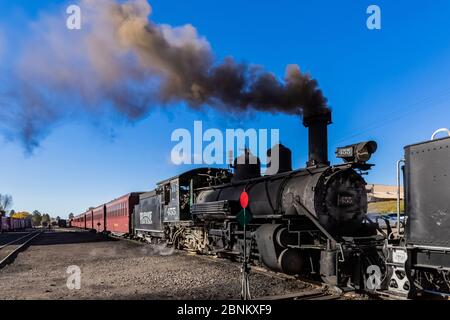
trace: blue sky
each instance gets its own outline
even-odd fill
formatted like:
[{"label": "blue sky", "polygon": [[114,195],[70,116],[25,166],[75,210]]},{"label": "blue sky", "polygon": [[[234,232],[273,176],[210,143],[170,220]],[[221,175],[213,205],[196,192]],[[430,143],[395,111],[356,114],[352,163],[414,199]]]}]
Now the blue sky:
[{"label": "blue sky", "polygon": [[[394,1],[371,0],[313,1],[245,1],[155,0],[150,2],[153,8],[152,21],[176,25],[191,23],[210,43],[217,57],[222,58],[231,55],[237,60],[261,64],[281,78],[287,64],[296,63],[317,79],[333,110],[333,123],[329,129],[329,149],[332,162],[339,162],[333,155],[335,147],[369,139],[377,140],[379,147],[372,160],[376,165],[366,179],[370,183],[395,184],[395,161],[402,157],[404,145],[429,139],[435,129],[450,126],[450,2],[443,0],[429,2],[400,0]],[[150,190],[158,181],[187,169],[170,163],[170,152],[174,144],[170,139],[172,131],[177,128],[193,129],[193,120],[203,120],[204,128],[279,128],[282,142],[293,150],[294,167],[303,167],[307,157],[307,130],[302,126],[300,118],[284,115],[256,114],[238,121],[229,119],[228,115],[209,111],[193,112],[180,104],[163,111],[156,110],[136,123],[123,122],[113,116],[101,118],[77,117],[59,124],[50,131],[32,155],[26,154],[21,143],[0,137],[0,193],[10,193],[14,200],[14,209],[31,211],[37,209],[55,216],[67,216],[69,212],[77,213],[130,191]],[[63,1],[26,0],[0,1],[0,27],[4,30],[15,29],[15,41],[20,41],[24,27],[42,13],[59,12]],[[371,4],[378,4],[382,11],[382,30],[371,31],[366,28],[366,7]],[[7,67],[8,59],[3,59],[0,64]],[[3,50],[8,51],[8,46],[2,45]],[[10,38],[3,36],[4,42]]]}]

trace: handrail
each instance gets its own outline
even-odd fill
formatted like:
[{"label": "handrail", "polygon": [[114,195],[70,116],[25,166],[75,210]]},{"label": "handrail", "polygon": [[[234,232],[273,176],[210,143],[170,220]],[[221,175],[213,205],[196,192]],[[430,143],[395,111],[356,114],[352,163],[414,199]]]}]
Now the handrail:
[{"label": "handrail", "polygon": [[437,130],[432,134],[431,139],[432,140],[434,140],[437,134],[443,132],[447,133],[450,138],[450,130],[447,128],[441,128]]},{"label": "handrail", "polygon": [[[405,164],[405,159],[401,159],[397,161],[397,236],[399,239],[400,235],[400,212],[401,184],[401,169],[400,165],[401,163]],[[405,189],[404,191],[404,198],[405,196]]]}]

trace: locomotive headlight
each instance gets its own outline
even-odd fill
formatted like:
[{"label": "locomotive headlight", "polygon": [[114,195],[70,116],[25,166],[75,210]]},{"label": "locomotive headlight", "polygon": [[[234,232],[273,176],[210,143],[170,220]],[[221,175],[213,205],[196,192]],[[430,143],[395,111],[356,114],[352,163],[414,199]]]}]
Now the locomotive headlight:
[{"label": "locomotive headlight", "polygon": [[368,161],[373,153],[377,150],[377,143],[374,141],[366,141],[368,142],[363,142],[343,147],[338,147],[336,151],[336,157],[341,158],[346,162],[360,163],[364,163]]}]

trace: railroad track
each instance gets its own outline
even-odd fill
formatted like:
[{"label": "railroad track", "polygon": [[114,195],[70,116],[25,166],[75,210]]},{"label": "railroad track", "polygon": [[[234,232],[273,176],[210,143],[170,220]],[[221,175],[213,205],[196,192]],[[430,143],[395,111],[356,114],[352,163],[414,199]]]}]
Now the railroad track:
[{"label": "railroad track", "polygon": [[[309,290],[306,288],[298,292],[281,295],[265,296],[257,297],[258,300],[335,300],[343,298],[343,292],[334,287],[330,287],[329,285],[309,279],[301,278],[280,273],[277,273],[262,267],[256,266],[251,267],[252,272],[262,274],[268,277],[284,280],[288,280],[297,281],[310,286]],[[227,262],[222,260],[222,259],[211,256],[196,255],[201,259],[207,260],[218,264]]]},{"label": "railroad track", "polygon": [[281,300],[336,300],[341,298],[341,296],[336,294],[331,293],[324,289],[318,288],[314,289],[305,291],[301,291],[297,293],[286,294],[284,295],[280,295],[261,297],[257,298],[260,300],[268,300],[272,301]]},{"label": "railroad track", "polygon": [[[268,277],[275,278],[282,280],[287,280],[298,281],[308,285],[311,287],[293,293],[278,295],[261,297],[257,297],[258,300],[337,300],[354,300],[365,296],[365,294],[358,293],[350,291],[346,291],[337,287],[326,284],[321,282],[306,278],[301,278],[280,273],[275,272],[259,266],[252,266],[251,268],[252,272],[262,274]],[[194,255],[201,259],[209,261],[213,263],[223,264],[231,262],[231,260],[223,259],[216,256],[200,255],[188,251],[180,250],[178,253],[190,255]],[[151,244],[133,239],[121,237],[109,234],[109,237],[119,240],[123,240],[142,245],[153,245]],[[387,299],[387,297],[379,295],[372,295],[372,299]]]},{"label": "railroad track", "polygon": [[[307,279],[301,279],[284,274],[274,272],[258,266],[252,266],[252,271],[266,276],[283,280],[289,280],[298,281],[309,285],[311,288],[299,291],[299,292],[282,295],[259,297],[256,299],[261,300],[333,300],[342,299],[342,293],[338,289],[319,282]],[[229,263],[231,260],[221,259],[214,256],[200,255],[187,251],[182,250],[178,253],[190,255],[194,255],[201,259],[214,263],[222,264],[223,263]],[[147,243],[133,239],[125,238],[109,234],[109,237],[119,240],[123,240],[142,245]]]},{"label": "railroad track", "polygon": [[44,231],[33,231],[35,232],[30,232],[25,235],[18,238],[12,240],[7,243],[0,246],[0,269],[2,268],[12,260],[12,258],[28,245],[33,240]]},{"label": "railroad track", "polygon": [[[369,294],[365,292],[360,292],[358,293],[352,290],[339,288],[322,282],[302,277],[298,277],[272,271],[263,267],[251,265],[251,272],[262,274],[268,277],[284,280],[289,280],[296,281],[310,285],[309,289],[305,289],[300,291],[283,295],[265,296],[257,297],[256,300],[358,300],[362,299],[379,300],[404,300],[406,299],[380,292]],[[230,260],[223,259],[216,256],[200,255],[185,251],[179,251],[182,253],[196,255],[198,258],[210,261],[218,264],[230,262]]]}]

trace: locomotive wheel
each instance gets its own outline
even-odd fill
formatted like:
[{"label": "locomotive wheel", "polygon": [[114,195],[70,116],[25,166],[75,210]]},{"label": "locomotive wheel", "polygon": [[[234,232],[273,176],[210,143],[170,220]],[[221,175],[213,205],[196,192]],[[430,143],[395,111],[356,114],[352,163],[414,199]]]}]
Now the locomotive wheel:
[{"label": "locomotive wheel", "polygon": [[285,249],[280,255],[278,259],[278,262],[280,267],[283,272],[289,275],[295,275],[300,274],[303,268],[303,255],[301,254],[299,250],[289,249]]}]

